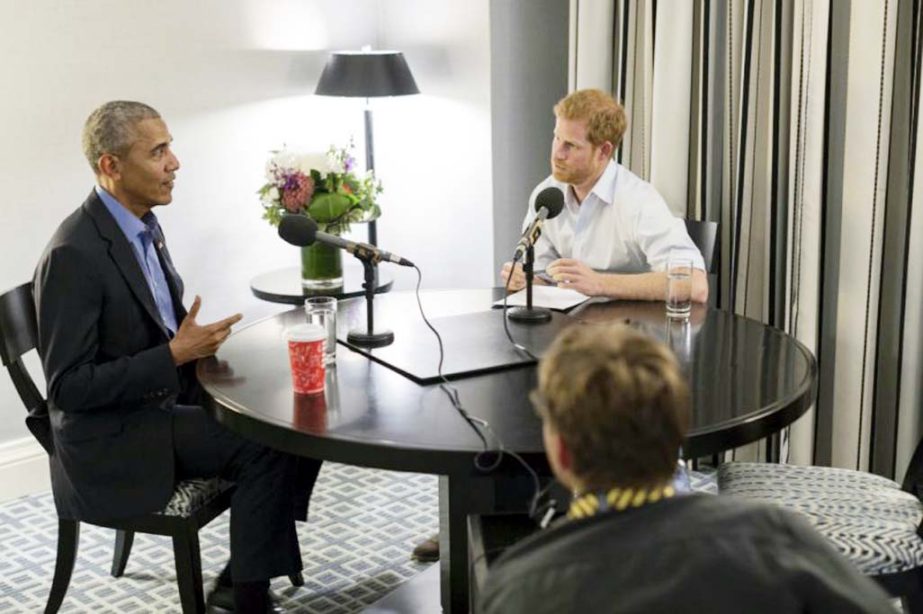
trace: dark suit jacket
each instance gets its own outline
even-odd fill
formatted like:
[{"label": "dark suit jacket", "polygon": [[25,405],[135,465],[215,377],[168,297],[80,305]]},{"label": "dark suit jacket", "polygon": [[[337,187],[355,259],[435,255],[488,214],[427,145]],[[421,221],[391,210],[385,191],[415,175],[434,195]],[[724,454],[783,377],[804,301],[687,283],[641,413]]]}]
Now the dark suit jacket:
[{"label": "dark suit jacket", "polygon": [[581,520],[569,520],[535,534],[511,547],[490,567],[478,611],[487,614],[557,614],[565,612],[622,613],[715,613],[782,614],[788,613],[887,614],[894,611],[885,592],[838,553],[804,519],[784,509],[718,495],[691,494],[617,512],[605,512]]},{"label": "dark suit jacket", "polygon": [[[59,516],[85,520],[108,520],[156,511],[164,506],[174,490],[174,464],[170,409],[175,402],[194,403],[198,397],[192,362],[179,369],[174,365],[168,346],[169,339],[144,276],[128,241],[94,190],[80,208],[63,221],[47,247],[35,272],[34,285],[39,335],[38,349],[47,379],[48,403],[54,443],[50,466],[54,496]],[[170,287],[178,322],[187,314],[181,303],[183,286],[164,245],[159,251],[166,279]]]}]

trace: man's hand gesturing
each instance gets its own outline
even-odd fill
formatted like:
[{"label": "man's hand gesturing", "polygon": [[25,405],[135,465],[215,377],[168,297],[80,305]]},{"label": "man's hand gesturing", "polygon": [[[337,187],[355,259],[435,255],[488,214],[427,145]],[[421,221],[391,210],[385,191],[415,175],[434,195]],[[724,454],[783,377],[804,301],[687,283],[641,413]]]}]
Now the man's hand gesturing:
[{"label": "man's hand gesturing", "polygon": [[195,320],[201,305],[201,298],[197,295],[185,318],[180,325],[175,336],[168,344],[175,364],[180,365],[199,358],[213,355],[231,333],[231,327],[242,319],[242,314],[236,314],[216,322],[205,325],[199,325]]}]

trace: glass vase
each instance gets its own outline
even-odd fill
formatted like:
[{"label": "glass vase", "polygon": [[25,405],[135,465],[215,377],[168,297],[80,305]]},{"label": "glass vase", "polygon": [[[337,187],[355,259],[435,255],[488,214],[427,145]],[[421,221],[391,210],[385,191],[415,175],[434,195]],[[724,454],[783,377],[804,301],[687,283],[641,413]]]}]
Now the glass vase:
[{"label": "glass vase", "polygon": [[301,248],[301,261],[302,285],[305,290],[326,290],[343,287],[342,249],[318,242]]}]

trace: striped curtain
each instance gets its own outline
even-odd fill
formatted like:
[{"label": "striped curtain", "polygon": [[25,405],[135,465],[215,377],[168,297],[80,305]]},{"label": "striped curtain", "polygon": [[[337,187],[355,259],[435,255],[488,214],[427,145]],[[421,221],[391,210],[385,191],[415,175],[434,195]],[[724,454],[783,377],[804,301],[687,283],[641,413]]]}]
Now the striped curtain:
[{"label": "striped curtain", "polygon": [[605,88],[625,103],[630,126],[617,156],[619,161],[656,186],[677,215],[720,222],[722,246],[718,306],[787,330],[817,355],[820,375],[817,404],[787,432],[783,451],[789,462],[849,467],[900,477],[921,434],[923,353],[923,219],[923,181],[915,170],[920,148],[921,0],[571,0],[570,88]]}]

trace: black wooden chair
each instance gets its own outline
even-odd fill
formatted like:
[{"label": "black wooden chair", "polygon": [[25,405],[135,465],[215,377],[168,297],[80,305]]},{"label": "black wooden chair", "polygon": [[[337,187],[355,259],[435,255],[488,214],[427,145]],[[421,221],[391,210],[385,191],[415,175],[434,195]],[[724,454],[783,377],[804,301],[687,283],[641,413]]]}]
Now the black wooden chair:
[{"label": "black wooden chair", "polygon": [[716,222],[685,219],[686,230],[692,240],[702,253],[706,268],[706,272],[710,275],[718,274],[720,261],[720,238],[718,234],[719,224]]},{"label": "black wooden chair", "polygon": [[[116,530],[115,549],[111,571],[113,576],[120,577],[124,572],[130,553],[135,531],[172,537],[180,600],[183,613],[205,612],[198,530],[229,508],[234,485],[219,479],[196,479],[180,482],[167,506],[160,512],[104,524],[91,523]],[[0,295],[0,356],[28,413],[25,424],[50,456],[55,453],[46,402],[22,362],[22,356],[37,346],[37,323],[31,283],[26,283]],[[52,586],[45,610],[46,614],[52,614],[58,611],[67,590],[76,559],[79,536],[80,519],[59,518],[57,556]],[[302,575],[291,575],[292,584],[303,585]]]},{"label": "black wooden chair", "polygon": [[720,252],[720,245],[719,224],[716,222],[685,219],[686,230],[690,237],[702,254],[705,264],[709,285],[709,293],[708,306],[716,307],[719,290]]},{"label": "black wooden chair", "polygon": [[839,551],[865,575],[875,580],[891,595],[902,599],[904,613],[923,614],[923,439],[917,446],[902,484],[874,474],[847,469],[813,466],[798,466],[773,463],[729,462],[718,467],[719,494],[777,504],[801,514]]}]

